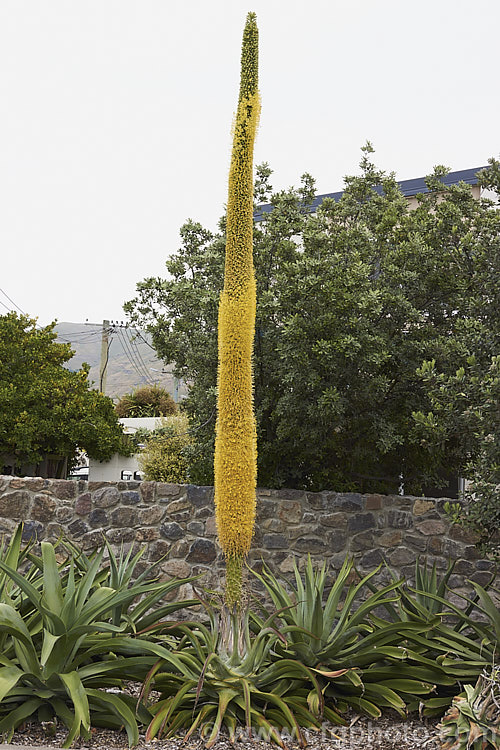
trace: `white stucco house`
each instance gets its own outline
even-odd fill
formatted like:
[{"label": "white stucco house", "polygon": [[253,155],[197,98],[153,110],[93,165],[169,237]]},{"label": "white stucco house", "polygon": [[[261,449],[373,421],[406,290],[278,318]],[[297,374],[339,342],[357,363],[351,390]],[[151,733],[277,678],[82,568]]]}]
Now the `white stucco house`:
[{"label": "white stucco house", "polygon": [[[127,457],[116,454],[108,461],[99,461],[95,459],[89,459],[89,472],[88,477],[89,481],[131,481],[133,480],[142,481],[142,475],[137,458],[137,454]],[[119,421],[124,427],[125,434],[133,434],[137,429],[144,429],[153,430],[162,425],[162,418],[148,417],[139,417],[137,418],[120,418]]]}]

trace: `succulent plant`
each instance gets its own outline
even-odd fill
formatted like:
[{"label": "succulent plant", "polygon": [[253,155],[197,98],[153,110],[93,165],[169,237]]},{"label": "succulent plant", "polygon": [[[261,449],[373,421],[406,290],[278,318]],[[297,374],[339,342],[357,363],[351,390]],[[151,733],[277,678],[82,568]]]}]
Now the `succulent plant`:
[{"label": "succulent plant", "polygon": [[474,750],[497,750],[500,746],[500,667],[493,667],[490,672],[485,670],[478,680],[475,686],[469,685],[464,685],[464,692],[454,698],[452,705],[446,713],[438,727],[442,750],[466,750],[470,747]]},{"label": "succulent plant", "polygon": [[284,748],[282,729],[292,734],[301,746],[306,746],[302,728],[319,730],[324,718],[337,725],[345,725],[345,721],[333,707],[326,706],[320,682],[321,677],[332,682],[348,673],[348,668],[329,671],[310,668],[297,659],[275,655],[275,644],[283,637],[274,626],[275,614],[265,621],[257,634],[252,634],[249,625],[249,610],[244,608],[231,612],[224,606],[221,617],[211,606],[205,605],[209,620],[207,624],[191,622],[172,623],[169,632],[180,637],[179,644],[168,660],[159,660],[148,676],[142,694],[146,698],[151,686],[162,694],[160,700],[148,708],[154,716],[146,732],[146,741],[162,736],[169,738],[184,730],[186,742],[198,729],[207,748],[213,747],[224,727],[233,743],[243,731],[251,736],[273,742]]},{"label": "succulent plant", "polygon": [[[158,658],[177,666],[178,662],[168,649],[169,642],[164,636],[161,644],[155,643],[155,633],[166,626],[160,620],[178,609],[198,602],[166,602],[152,612],[150,608],[183,583],[181,579],[159,582],[148,578],[147,569],[133,581],[133,575],[141,553],[115,556],[109,544],[89,556],[66,543],[70,555],[58,563],[55,546],[48,542],[41,542],[41,556],[19,548],[23,530],[20,525],[6,550],[0,549],[0,735],[10,741],[14,731],[20,724],[34,720],[50,724],[59,720],[69,731],[62,747],[69,747],[78,737],[89,738],[91,726],[125,727],[131,747],[139,743],[138,723],[148,724],[151,720],[151,712],[123,689],[123,682],[145,678]],[[24,572],[17,569],[20,560],[25,560],[25,553],[32,566]],[[102,567],[105,551],[109,552],[109,567]]]}]

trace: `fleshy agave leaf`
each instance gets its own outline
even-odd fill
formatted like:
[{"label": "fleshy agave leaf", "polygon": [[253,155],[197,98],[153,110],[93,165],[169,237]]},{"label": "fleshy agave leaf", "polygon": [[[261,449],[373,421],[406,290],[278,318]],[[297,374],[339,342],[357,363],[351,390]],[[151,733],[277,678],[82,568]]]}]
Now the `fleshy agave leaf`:
[{"label": "fleshy agave leaf", "polygon": [[22,670],[14,666],[6,667],[0,668],[0,703],[6,695],[17,684],[24,674]]},{"label": "fleshy agave leaf", "polygon": [[216,716],[212,731],[207,741],[206,746],[207,748],[211,748],[215,743],[219,735],[222,724],[225,718],[226,711],[230,702],[238,693],[236,690],[227,688],[220,690],[218,697],[218,707]]},{"label": "fleshy agave leaf", "polygon": [[125,728],[127,733],[130,748],[136,746],[139,741],[139,733],[136,719],[134,713],[127,703],[125,697],[99,690],[87,688],[87,695],[92,703],[103,708],[114,715]]},{"label": "fleshy agave leaf", "polygon": [[7,734],[11,736],[15,729],[27,719],[34,714],[43,703],[43,699],[36,697],[31,698],[27,695],[25,695],[25,699],[8,713],[5,717],[0,720],[0,735]]},{"label": "fleshy agave leaf", "polygon": [[50,612],[55,615],[60,615],[63,605],[63,594],[60,576],[54,548],[52,544],[46,542],[42,542],[41,547],[43,567],[43,579],[44,585],[42,601]]},{"label": "fleshy agave leaf", "polygon": [[20,662],[20,666],[26,671],[36,674],[38,670],[38,658],[29,632],[23,620],[16,610],[11,605],[0,603],[0,630],[10,634],[14,640],[14,645],[16,649],[16,655]]},{"label": "fleshy agave leaf", "polygon": [[63,747],[70,748],[75,737],[79,736],[81,727],[88,731],[90,728],[90,714],[87,694],[79,676],[76,672],[72,672],[65,674],[60,674],[59,677],[64,685],[73,705],[74,715],[74,719],[64,743]]}]

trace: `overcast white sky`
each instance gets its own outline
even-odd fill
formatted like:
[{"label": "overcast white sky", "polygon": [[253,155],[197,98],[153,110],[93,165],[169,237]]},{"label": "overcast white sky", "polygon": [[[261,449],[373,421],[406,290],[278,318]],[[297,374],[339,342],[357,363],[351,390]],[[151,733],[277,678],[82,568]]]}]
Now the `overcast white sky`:
[{"label": "overcast white sky", "polygon": [[0,0],[0,289],[0,313],[16,305],[45,324],[54,319],[77,322],[123,319],[122,304],[133,296],[136,282],[150,275],[164,275],[164,259],[179,247],[178,229],[189,216],[214,230],[225,203],[231,142],[230,130],[237,97],[241,37],[247,10],[256,11],[260,32],[261,122],[256,149],[256,163],[267,160],[275,172],[272,183],[276,189],[297,185],[304,170],[316,177],[318,194],[342,189],[343,175],[356,173],[362,144],[368,139],[375,144],[377,165],[403,179],[426,175],[438,163],[455,170],[485,165],[489,156],[499,156],[498,40],[500,8],[499,0],[313,0],[184,0]]}]

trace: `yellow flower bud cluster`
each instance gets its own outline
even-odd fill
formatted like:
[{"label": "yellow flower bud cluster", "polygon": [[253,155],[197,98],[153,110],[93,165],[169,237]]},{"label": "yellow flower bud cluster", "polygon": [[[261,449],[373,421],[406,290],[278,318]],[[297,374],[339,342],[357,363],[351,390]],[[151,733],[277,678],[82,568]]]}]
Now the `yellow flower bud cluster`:
[{"label": "yellow flower bud cluster", "polygon": [[256,295],[253,262],[253,149],[260,108],[258,86],[258,32],[254,13],[248,15],[243,38],[240,93],[234,128],[227,208],[227,235],[224,285],[219,308],[219,332],[218,412],[216,430],[215,469],[215,494],[216,520],[219,539],[228,563],[228,578],[226,586],[226,599],[232,604],[238,604],[241,596],[241,564],[250,547],[254,527],[256,507],[255,491],[256,483],[256,430],[253,406],[252,355],[255,324]]},{"label": "yellow flower bud cluster", "polygon": [[246,295],[239,298],[233,298],[224,290],[222,294],[219,312],[219,363],[218,415],[216,433],[215,474],[215,496],[217,528],[220,542],[226,555],[245,555],[250,549],[255,517],[256,453],[256,433],[252,394],[252,368],[251,364],[255,317],[255,283],[253,279],[248,285]]}]

